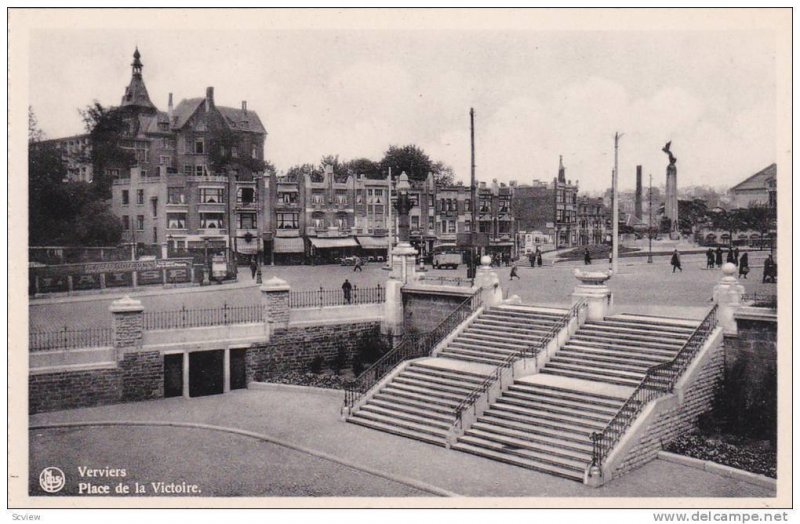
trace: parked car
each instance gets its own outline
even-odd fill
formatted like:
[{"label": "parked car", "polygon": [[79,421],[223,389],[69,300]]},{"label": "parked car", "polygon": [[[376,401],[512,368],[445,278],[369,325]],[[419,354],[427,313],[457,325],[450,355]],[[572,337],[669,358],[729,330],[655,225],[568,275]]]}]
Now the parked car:
[{"label": "parked car", "polygon": [[462,260],[462,255],[458,252],[442,252],[434,255],[432,264],[434,269],[443,268],[457,269]]},{"label": "parked car", "polygon": [[354,266],[358,257],[352,256],[348,256],[350,257],[344,257],[340,259],[340,264],[343,266]]}]

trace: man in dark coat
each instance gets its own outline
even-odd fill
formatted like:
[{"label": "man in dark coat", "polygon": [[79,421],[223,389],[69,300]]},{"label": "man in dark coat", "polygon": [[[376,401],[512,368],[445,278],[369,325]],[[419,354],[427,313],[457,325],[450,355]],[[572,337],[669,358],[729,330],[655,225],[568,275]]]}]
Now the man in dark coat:
[{"label": "man in dark coat", "polygon": [[674,273],[676,269],[680,270],[682,273],[682,270],[679,253],[677,249],[676,248],[673,252],[671,259],[671,264],[673,268],[672,272]]},{"label": "man in dark coat", "polygon": [[258,262],[257,262],[255,257],[251,257],[250,267],[253,280],[254,279],[255,279],[258,267]]},{"label": "man in dark coat", "polygon": [[537,248],[536,253],[536,260],[537,266],[541,267],[542,265],[542,254],[539,248]]},{"label": "man in dark coat", "polygon": [[345,280],[342,286],[343,293],[345,302],[349,304],[351,303],[351,299],[352,285],[347,278]]},{"label": "man in dark coat", "polygon": [[723,263],[723,256],[722,247],[718,246],[715,253],[715,259],[717,267],[721,267]]},{"label": "man in dark coat", "polygon": [[776,264],[773,258],[771,253],[767,258],[764,263],[764,270],[762,279],[762,283],[766,283],[768,280],[773,283],[776,283],[777,269]]},{"label": "man in dark coat", "polygon": [[588,248],[585,248],[584,253],[584,264],[586,265],[590,265],[591,263],[591,256],[589,251]]},{"label": "man in dark coat", "polygon": [[736,264],[734,255],[733,250],[734,249],[730,248],[728,250],[726,262]]},{"label": "man in dark coat", "polygon": [[707,253],[706,252],[707,258],[707,269],[713,269],[715,265],[715,257],[713,249],[709,247]]},{"label": "man in dark coat", "polygon": [[748,255],[745,251],[742,255],[739,261],[739,273],[738,271],[739,276],[746,279],[749,272],[749,266]]}]

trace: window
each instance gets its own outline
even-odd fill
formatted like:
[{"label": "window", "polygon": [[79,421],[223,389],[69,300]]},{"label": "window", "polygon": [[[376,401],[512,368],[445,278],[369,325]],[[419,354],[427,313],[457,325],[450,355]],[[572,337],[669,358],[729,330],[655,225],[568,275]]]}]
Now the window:
[{"label": "window", "polygon": [[297,196],[298,196],[296,192],[278,192],[278,202],[285,204],[297,204]]},{"label": "window", "polygon": [[121,199],[122,197],[122,205],[129,205],[129,190],[122,190]]},{"label": "window", "polygon": [[456,221],[454,220],[448,220],[447,223],[447,233],[456,233]]},{"label": "window", "polygon": [[194,153],[197,154],[204,154],[204,139],[200,138],[199,139],[195,139],[194,144]]},{"label": "window", "polygon": [[502,213],[508,213],[509,211],[509,200],[504,198],[499,201],[499,212]]},{"label": "window", "polygon": [[238,153],[238,147],[234,146],[232,146],[231,149],[231,157],[236,158],[238,158],[239,154]]},{"label": "window", "polygon": [[200,227],[206,229],[220,229],[224,228],[224,213],[200,213]]},{"label": "window", "polygon": [[129,231],[130,229],[130,220],[128,215],[123,215],[122,217],[123,227],[124,231]]},{"label": "window", "polygon": [[184,174],[188,176],[191,176],[193,173],[193,166],[188,164],[185,164],[184,167]]},{"label": "window", "polygon": [[242,213],[237,215],[237,227],[240,229],[257,229],[257,214],[253,213]]},{"label": "window", "polygon": [[347,196],[346,191],[341,190],[337,190],[336,193],[336,201],[338,205],[346,205],[347,203]]},{"label": "window", "polygon": [[256,200],[256,193],[254,188],[248,187],[241,187],[237,189],[237,204],[244,205],[248,205],[253,204]]},{"label": "window", "polygon": [[468,220],[464,222],[464,232],[471,232],[471,221]]},{"label": "window", "polygon": [[465,213],[466,212],[471,212],[471,200],[469,199],[465,199],[464,204]]},{"label": "window", "polygon": [[317,229],[325,229],[325,220],[322,218],[313,218],[314,226]]},{"label": "window", "polygon": [[155,225],[153,228],[153,241],[154,243],[158,243],[158,235],[157,228]]},{"label": "window", "polygon": [[159,161],[160,165],[170,165],[172,162],[172,157],[168,155],[162,155],[159,157]]},{"label": "window", "polygon": [[167,229],[186,229],[186,213],[167,213]]},{"label": "window", "polygon": [[356,195],[356,204],[363,204],[363,190],[357,190]]},{"label": "window", "polygon": [[184,187],[168,187],[167,204],[186,204],[185,196]]},{"label": "window", "polygon": [[322,205],[324,201],[324,194],[321,192],[316,191],[312,193],[312,204],[315,205]]},{"label": "window", "polygon": [[109,176],[113,179],[116,179],[120,177],[120,170],[118,169],[108,169],[107,172]]},{"label": "window", "polygon": [[479,232],[487,233],[491,232],[491,222],[487,221],[479,221]]},{"label": "window", "polygon": [[418,216],[411,216],[411,228],[414,229],[418,229],[419,227],[419,221],[420,217]]},{"label": "window", "polygon": [[298,213],[277,213],[277,229],[298,229]]},{"label": "window", "polygon": [[158,215],[158,199],[157,197],[153,197],[151,198],[152,210],[152,215],[155,219]]},{"label": "window", "polygon": [[136,223],[136,227],[137,231],[144,231],[144,215],[137,215]]},{"label": "window", "polygon": [[137,192],[137,205],[143,205],[144,203],[144,190],[142,189],[138,189]]},{"label": "window", "polygon": [[224,203],[224,188],[200,188],[200,203]]},{"label": "window", "polygon": [[148,173],[146,169],[140,169],[140,176],[146,178],[148,175]]},{"label": "window", "polygon": [[349,228],[348,227],[348,222],[346,217],[342,217],[340,216],[335,219],[336,224],[340,230]]},{"label": "window", "polygon": [[195,168],[195,176],[196,176],[200,177],[205,175],[206,173],[205,165],[200,164],[202,165],[196,165]]},{"label": "window", "polygon": [[258,158],[257,157],[257,147],[255,144],[251,146],[251,157],[254,159]]},{"label": "window", "polygon": [[481,199],[480,202],[480,207],[479,209],[481,213],[486,213],[490,212],[490,202],[486,199]]}]

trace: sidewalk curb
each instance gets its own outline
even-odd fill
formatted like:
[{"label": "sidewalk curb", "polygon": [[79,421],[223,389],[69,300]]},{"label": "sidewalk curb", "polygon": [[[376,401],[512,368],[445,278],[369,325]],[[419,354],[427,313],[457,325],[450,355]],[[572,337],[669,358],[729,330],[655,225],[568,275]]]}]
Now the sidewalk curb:
[{"label": "sidewalk curb", "polygon": [[294,393],[310,393],[343,398],[344,391],[337,389],[312,386],[307,386],[288,384],[265,382],[249,382],[247,389],[262,391],[278,391]]},{"label": "sidewalk curb", "polygon": [[777,479],[773,479],[769,477],[724,465],[713,462],[677,454],[665,451],[659,451],[658,458],[665,461],[679,464],[696,469],[699,469],[725,477],[730,478],[763,487],[777,490]]},{"label": "sidewalk curb", "polygon": [[55,423],[31,425],[27,430],[55,429],[64,428],[98,426],[136,426],[175,427],[218,431],[248,437],[267,442],[339,464],[349,468],[412,487],[441,497],[460,497],[456,493],[416,480],[390,474],[368,467],[343,460],[323,452],[314,450],[293,444],[256,432],[201,423],[182,422],[148,421],[121,420],[123,421],[95,421]]}]

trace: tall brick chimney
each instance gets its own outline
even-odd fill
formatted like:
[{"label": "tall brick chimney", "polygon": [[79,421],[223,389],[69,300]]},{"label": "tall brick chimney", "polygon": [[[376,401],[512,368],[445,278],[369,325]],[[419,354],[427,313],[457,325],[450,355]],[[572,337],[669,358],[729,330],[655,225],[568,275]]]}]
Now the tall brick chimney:
[{"label": "tall brick chimney", "polygon": [[207,87],[206,92],[206,96],[205,101],[206,111],[207,111],[211,110],[214,106],[214,88],[212,87]]},{"label": "tall brick chimney", "polygon": [[246,115],[247,111],[247,102],[248,101],[244,100],[242,102],[242,110]]},{"label": "tall brick chimney", "polygon": [[635,204],[635,217],[641,220],[643,215],[642,208],[642,166],[637,164],[636,169],[636,181]]},{"label": "tall brick chimney", "polygon": [[171,126],[173,122],[173,93],[170,92],[168,98],[168,120],[170,124]]}]

